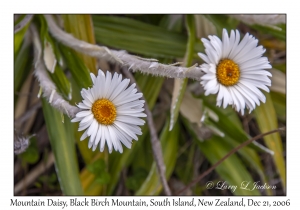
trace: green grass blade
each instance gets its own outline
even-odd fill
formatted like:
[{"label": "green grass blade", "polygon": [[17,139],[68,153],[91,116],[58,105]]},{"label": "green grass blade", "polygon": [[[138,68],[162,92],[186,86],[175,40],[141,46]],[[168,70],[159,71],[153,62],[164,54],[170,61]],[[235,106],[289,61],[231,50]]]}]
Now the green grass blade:
[{"label": "green grass blade", "polygon": [[233,18],[228,17],[230,16],[224,15],[219,14],[217,15],[205,15],[205,17],[213,23],[216,27],[218,36],[222,36],[222,32],[223,28],[227,29],[227,31],[234,30],[236,29],[239,23],[239,21]]},{"label": "green grass blade", "polygon": [[[232,193],[235,195],[260,195],[259,190],[247,191],[249,190],[240,189],[241,183],[248,181],[253,184],[253,180],[249,173],[245,167],[236,154],[234,154],[228,158],[223,162],[215,169],[221,178],[229,184],[232,185],[238,186],[236,190]],[[226,136],[224,137],[213,136],[213,137],[205,141],[201,141],[198,138],[196,133],[187,120],[183,119],[184,124],[194,139],[195,143],[199,146],[199,148],[212,165],[214,164],[222,158],[229,152],[234,148],[228,143],[229,141]]]},{"label": "green grass blade", "polygon": [[[237,155],[234,154],[228,158],[215,169],[220,176],[224,181],[228,182],[229,185],[233,185],[238,186],[233,193],[235,195],[260,195],[260,193],[257,189],[253,190],[245,190],[240,188],[243,182],[248,181],[252,187],[253,185],[254,181],[244,165],[240,160]],[[208,160],[209,160],[212,165],[225,156],[228,152],[232,150],[231,146],[226,143],[226,137],[222,138],[217,136],[215,136],[210,139],[206,141],[202,142],[195,140],[198,144],[200,149]],[[251,187],[248,189],[253,189]]]},{"label": "green grass blade", "polygon": [[59,47],[60,51],[61,50],[63,58],[64,58],[69,70],[70,70],[71,73],[73,78],[77,85],[80,89],[85,88],[91,87],[92,83],[92,81],[90,77],[90,71],[78,55],[71,49],[65,46],[60,44]]},{"label": "green grass blade", "polygon": [[[165,27],[156,26],[125,17],[121,17],[98,15],[93,15],[93,20],[96,40],[99,44],[120,49],[139,54],[151,57],[176,58],[178,57],[183,58],[186,50],[187,36],[177,32],[170,31]],[[203,46],[200,40],[196,39],[194,47],[196,52],[203,51]]]},{"label": "green grass blade", "polygon": [[40,29],[40,36],[42,44],[43,50],[43,56],[45,65],[48,71],[48,73],[52,80],[55,84],[57,88],[59,93],[67,100],[70,100],[72,96],[71,91],[71,85],[69,81],[65,75],[62,69],[59,64],[63,61],[62,60],[61,54],[58,48],[53,39],[48,32],[48,26],[46,21],[43,15],[37,15],[39,27]]},{"label": "green grass blade", "polygon": [[[26,79],[29,74],[29,73],[32,68],[32,58],[29,54],[31,46],[28,44],[31,44],[27,41],[24,41],[20,49],[17,53],[14,58],[14,94],[15,94],[19,91]],[[14,103],[16,103],[18,95],[14,95]]]},{"label": "green grass blade", "polygon": [[[278,125],[277,118],[272,99],[269,93],[265,93],[266,99],[266,103],[261,103],[261,105],[256,108],[254,112],[259,127],[261,131],[261,133],[264,133],[272,130],[278,128]],[[286,169],[285,162],[283,154],[283,147],[281,138],[279,133],[275,133],[264,137],[264,141],[268,148],[274,151],[273,159],[281,180],[284,190],[286,186]]]},{"label": "green grass blade", "polygon": [[[70,15],[62,15],[64,22],[64,27],[67,32],[72,34],[75,37],[81,40],[85,41],[89,43],[93,44],[97,43],[95,41],[93,23],[91,16],[92,15],[78,14],[72,14]],[[77,56],[81,59],[92,73],[97,74],[96,64],[96,59],[93,57],[76,52]]]},{"label": "green grass blade", "polygon": [[44,115],[51,145],[51,147],[55,157],[55,163],[57,175],[59,177],[61,189],[64,195],[83,195],[83,192],[79,176],[78,163],[76,158],[75,143],[71,122],[66,119],[64,124],[62,121],[61,114],[55,109],[44,99],[42,99],[42,103]]},{"label": "green grass blade", "polygon": [[276,27],[278,27],[281,29],[277,29],[273,27],[268,26],[256,25],[251,25],[251,29],[252,28],[259,31],[263,34],[268,34],[283,41],[286,41],[286,24],[281,24]]},{"label": "green grass blade", "polygon": [[[25,34],[26,33],[31,22],[30,20],[21,30],[14,34],[14,55],[16,55],[16,54],[19,50],[22,44]],[[20,22],[24,19],[26,15],[21,15],[18,19],[15,24],[16,24]]]},{"label": "green grass blade", "polygon": [[63,71],[59,65],[56,65],[54,73],[52,73],[48,72],[48,73],[58,89],[58,90],[61,94],[66,100],[70,100],[72,98],[72,94],[71,85],[69,81]]},{"label": "green grass blade", "polygon": [[[183,79],[175,79],[174,84],[173,94],[172,96],[171,111],[170,128],[168,129],[172,130],[173,127],[177,120],[177,119],[182,101],[186,88],[188,80],[187,78]],[[195,34],[195,20],[193,15],[187,15],[186,18],[186,22],[188,33],[188,39],[185,58],[184,66],[191,66],[194,52],[194,45],[196,37]]]},{"label": "green grass blade", "polygon": [[[242,143],[247,140],[251,138],[242,128],[243,127],[239,126],[237,122],[238,122],[237,113],[229,107],[225,110],[216,106],[215,105],[215,104],[210,103],[206,97],[202,97],[205,106],[207,107],[211,110],[218,116],[218,120],[216,121],[209,119],[208,120],[210,124],[217,128],[225,134],[225,136],[229,135],[228,136],[233,139],[240,143]],[[258,144],[253,144],[253,143],[246,146],[253,149],[257,151],[268,151],[268,149],[267,148],[263,150],[261,149],[265,147],[262,145],[258,146]],[[232,119],[235,118],[235,120]]]},{"label": "green grass blade", "polygon": [[273,103],[278,120],[283,121],[281,122],[286,122],[286,95],[281,93],[273,92],[271,91],[270,93]]}]

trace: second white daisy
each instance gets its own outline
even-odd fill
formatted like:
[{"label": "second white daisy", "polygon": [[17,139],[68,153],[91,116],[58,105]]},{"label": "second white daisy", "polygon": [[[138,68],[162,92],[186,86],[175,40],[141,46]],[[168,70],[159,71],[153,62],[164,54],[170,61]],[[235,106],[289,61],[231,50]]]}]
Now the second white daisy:
[{"label": "second white daisy", "polygon": [[269,92],[269,88],[266,86],[271,86],[271,81],[267,76],[272,76],[270,72],[265,70],[272,68],[266,57],[262,57],[262,55],[265,51],[262,46],[257,46],[258,42],[252,35],[246,34],[240,43],[240,34],[238,30],[235,31],[231,30],[230,38],[225,28],[223,30],[222,42],[217,36],[209,36],[210,41],[203,38],[201,39],[204,44],[206,55],[198,52],[198,54],[206,63],[200,66],[201,70],[205,73],[201,78],[201,83],[205,90],[205,95],[214,94],[218,93],[217,100],[217,105],[220,106],[223,102],[223,108],[227,108],[227,105],[231,105],[238,111],[244,114],[244,108],[247,107],[250,113],[254,108],[255,110],[256,105],[260,105],[260,101],[265,102],[266,98],[262,92],[259,89]]},{"label": "second white daisy", "polygon": [[144,100],[140,100],[142,93],[138,93],[134,83],[129,87],[128,87],[130,80],[125,78],[122,82],[122,75],[115,73],[113,77],[110,72],[106,72],[106,77],[100,69],[97,77],[91,73],[91,77],[94,84],[92,88],[84,89],[80,92],[84,100],[77,105],[83,111],[78,112],[72,122],[80,122],[78,131],[85,130],[80,140],[84,140],[88,136],[90,137],[88,145],[89,148],[93,147],[93,151],[96,149],[98,144],[100,144],[100,151],[103,152],[106,141],[110,154],[113,148],[121,153],[123,152],[122,143],[128,148],[131,148],[132,139],[138,140],[137,136],[142,134],[140,126],[146,122],[138,117],[147,117],[143,112]]}]

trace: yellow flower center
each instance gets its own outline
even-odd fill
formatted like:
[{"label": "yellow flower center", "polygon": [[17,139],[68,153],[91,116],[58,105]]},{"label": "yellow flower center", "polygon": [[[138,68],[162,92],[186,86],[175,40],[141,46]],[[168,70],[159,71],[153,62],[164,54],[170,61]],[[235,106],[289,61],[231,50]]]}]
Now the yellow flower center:
[{"label": "yellow flower center", "polygon": [[225,86],[230,86],[235,85],[238,81],[240,76],[240,72],[239,67],[236,63],[231,60],[227,59],[222,59],[217,66],[216,74],[218,82]]},{"label": "yellow flower center", "polygon": [[92,113],[93,113],[96,120],[100,123],[106,125],[110,125],[115,121],[117,114],[115,105],[109,100],[107,99],[100,99],[96,101],[95,101],[92,106]]}]

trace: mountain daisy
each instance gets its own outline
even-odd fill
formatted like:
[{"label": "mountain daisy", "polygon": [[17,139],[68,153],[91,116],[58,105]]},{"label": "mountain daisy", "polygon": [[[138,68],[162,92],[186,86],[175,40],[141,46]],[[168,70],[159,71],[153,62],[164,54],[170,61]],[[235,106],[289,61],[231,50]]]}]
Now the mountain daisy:
[{"label": "mountain daisy", "polygon": [[146,122],[138,117],[147,117],[143,112],[144,100],[138,100],[142,97],[142,93],[138,93],[134,83],[129,88],[128,85],[130,80],[125,78],[122,82],[122,75],[115,73],[112,78],[111,72],[107,72],[106,77],[100,69],[97,77],[91,73],[91,77],[93,81],[93,88],[83,89],[81,92],[83,99],[77,106],[82,109],[71,122],[80,122],[78,131],[86,130],[85,131],[79,140],[83,140],[89,136],[89,140],[88,147],[93,149],[93,152],[96,149],[98,144],[100,145],[100,151],[103,152],[106,141],[110,154],[113,148],[121,153],[123,152],[121,141],[127,148],[131,148],[132,139],[138,140],[137,136],[142,134],[140,126]]},{"label": "mountain daisy", "polygon": [[270,72],[265,70],[271,68],[267,58],[261,56],[265,51],[262,46],[257,46],[258,40],[247,33],[240,43],[240,34],[238,30],[235,31],[231,30],[230,38],[225,28],[223,30],[222,41],[216,36],[208,36],[210,41],[203,38],[201,39],[204,44],[206,54],[198,53],[199,56],[206,62],[200,66],[201,70],[205,73],[201,78],[201,83],[205,90],[205,95],[214,94],[218,93],[217,100],[217,106],[221,106],[223,101],[223,108],[227,108],[227,105],[231,105],[239,112],[240,110],[243,115],[244,113],[244,108],[247,107],[250,113],[258,105],[260,105],[260,101],[265,102],[266,98],[258,88],[270,92],[267,86],[271,86],[271,81],[267,76],[272,76]]}]

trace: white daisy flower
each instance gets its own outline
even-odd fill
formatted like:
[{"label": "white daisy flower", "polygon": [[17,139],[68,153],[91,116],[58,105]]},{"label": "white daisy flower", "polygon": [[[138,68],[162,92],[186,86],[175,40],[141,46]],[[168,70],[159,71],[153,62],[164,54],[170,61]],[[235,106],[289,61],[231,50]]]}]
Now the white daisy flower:
[{"label": "white daisy flower", "polygon": [[97,77],[91,73],[91,77],[93,81],[93,88],[84,89],[80,92],[84,100],[77,105],[82,111],[78,112],[72,122],[80,122],[78,131],[86,130],[85,131],[79,140],[83,140],[88,136],[90,137],[88,147],[93,149],[94,152],[98,144],[100,145],[100,151],[103,152],[106,141],[110,154],[113,148],[121,153],[123,152],[122,143],[128,148],[131,148],[132,139],[138,140],[137,136],[142,134],[140,126],[146,122],[138,117],[147,117],[143,112],[144,100],[139,100],[143,94],[141,93],[137,93],[136,84],[132,84],[129,88],[128,85],[131,80],[127,79],[122,80],[122,75],[115,73],[112,78],[111,72],[107,72],[106,77],[100,69]]},{"label": "white daisy flower", "polygon": [[214,94],[218,93],[217,100],[217,106],[221,106],[223,101],[223,108],[227,108],[227,105],[231,105],[239,112],[240,110],[243,115],[245,106],[249,109],[249,114],[258,105],[259,107],[261,101],[265,103],[266,98],[262,92],[258,88],[269,92],[269,88],[266,86],[271,86],[271,81],[268,77],[272,76],[270,72],[265,70],[271,68],[267,58],[261,56],[265,51],[262,46],[257,46],[258,40],[247,33],[240,43],[240,34],[238,30],[235,31],[231,30],[230,38],[225,28],[223,30],[222,41],[216,36],[208,36],[210,41],[203,38],[201,39],[204,44],[206,54],[198,53],[199,56],[206,62],[200,66],[201,70],[206,74],[200,78],[202,79],[201,83],[205,90],[205,95]]}]

